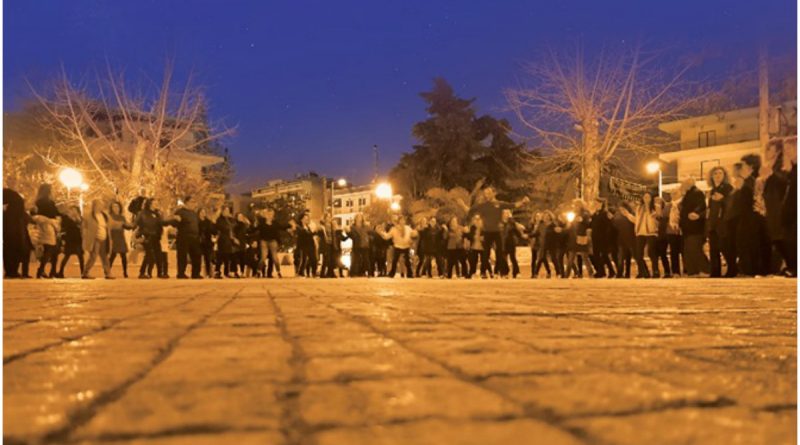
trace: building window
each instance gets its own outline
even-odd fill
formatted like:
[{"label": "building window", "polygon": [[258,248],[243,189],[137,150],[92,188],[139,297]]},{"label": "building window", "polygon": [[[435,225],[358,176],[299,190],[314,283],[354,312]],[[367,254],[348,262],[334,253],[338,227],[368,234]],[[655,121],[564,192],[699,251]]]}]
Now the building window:
[{"label": "building window", "polygon": [[358,201],[358,205],[361,206],[365,206],[366,204],[366,198],[359,198]]},{"label": "building window", "polygon": [[716,130],[709,130],[711,131],[699,132],[698,135],[698,148],[707,147],[716,145]]},{"label": "building window", "polygon": [[353,201],[351,200],[347,200],[346,202],[346,206],[349,207],[353,207]]}]

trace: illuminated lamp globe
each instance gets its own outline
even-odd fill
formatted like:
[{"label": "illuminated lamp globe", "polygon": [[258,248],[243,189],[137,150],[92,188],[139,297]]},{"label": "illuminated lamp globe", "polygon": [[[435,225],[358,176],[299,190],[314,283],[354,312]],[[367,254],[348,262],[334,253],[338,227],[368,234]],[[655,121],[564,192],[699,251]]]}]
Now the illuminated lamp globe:
[{"label": "illuminated lamp globe", "polygon": [[83,178],[81,173],[75,169],[71,168],[64,168],[59,174],[59,179],[66,187],[70,189],[80,187],[83,182]]}]

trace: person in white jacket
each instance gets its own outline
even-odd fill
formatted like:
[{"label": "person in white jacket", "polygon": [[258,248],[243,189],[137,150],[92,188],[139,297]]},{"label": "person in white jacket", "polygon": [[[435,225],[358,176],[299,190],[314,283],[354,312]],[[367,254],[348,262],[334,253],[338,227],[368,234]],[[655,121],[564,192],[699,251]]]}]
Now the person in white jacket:
[{"label": "person in white jacket", "polygon": [[[657,255],[655,249],[655,244],[658,232],[658,222],[656,216],[656,211],[653,198],[649,192],[645,192],[641,197],[636,210],[635,215],[631,215],[627,210],[621,210],[626,217],[635,224],[636,246],[634,254],[638,269],[637,278],[651,278],[650,271],[644,259],[645,250],[653,265],[657,259]],[[657,266],[654,266],[654,277],[658,277]]]},{"label": "person in white jacket", "polygon": [[395,276],[397,268],[397,264],[401,255],[404,257],[405,270],[409,278],[413,278],[413,273],[410,258],[410,251],[413,239],[418,236],[418,232],[407,225],[405,217],[399,216],[394,226],[387,232],[379,229],[378,234],[383,238],[387,240],[391,240],[394,252],[392,259],[392,264],[389,275],[391,277]]}]

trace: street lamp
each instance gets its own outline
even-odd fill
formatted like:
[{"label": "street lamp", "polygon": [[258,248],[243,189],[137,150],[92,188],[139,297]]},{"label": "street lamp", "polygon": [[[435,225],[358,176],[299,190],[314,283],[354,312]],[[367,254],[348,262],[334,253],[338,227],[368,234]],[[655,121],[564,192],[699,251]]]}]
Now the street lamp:
[{"label": "street lamp", "polygon": [[651,161],[646,165],[646,169],[648,173],[653,174],[658,173],[658,197],[661,197],[663,184],[662,183],[662,171],[660,163],[657,161]]},{"label": "street lamp", "polygon": [[395,201],[390,204],[390,209],[395,212],[397,212],[401,210],[401,207],[399,203]]},{"label": "street lamp", "polygon": [[380,183],[376,186],[375,193],[378,198],[382,200],[387,200],[392,199],[393,193],[392,186],[388,183],[384,182]]},{"label": "street lamp", "polygon": [[81,173],[76,169],[67,167],[61,170],[59,174],[59,179],[62,183],[67,189],[68,193],[68,200],[70,196],[71,189],[80,187],[83,183],[83,177]]},{"label": "street lamp", "polygon": [[576,216],[575,212],[571,211],[570,211],[566,213],[566,217],[568,222],[571,223],[575,220]]},{"label": "street lamp", "polygon": [[331,181],[331,196],[330,200],[331,216],[333,216],[334,208],[334,189],[335,185],[338,185],[339,187],[343,187],[347,185],[347,182],[345,178],[341,178],[336,181]]}]

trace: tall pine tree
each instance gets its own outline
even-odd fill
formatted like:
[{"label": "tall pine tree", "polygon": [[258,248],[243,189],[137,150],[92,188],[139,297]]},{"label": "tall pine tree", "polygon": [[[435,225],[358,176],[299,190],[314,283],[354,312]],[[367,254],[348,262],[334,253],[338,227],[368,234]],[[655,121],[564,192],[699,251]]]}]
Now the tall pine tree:
[{"label": "tall pine tree", "polygon": [[415,124],[412,133],[419,143],[414,146],[412,152],[404,154],[397,166],[392,170],[391,177],[399,191],[414,198],[422,197],[427,190],[436,187],[447,189],[461,187],[470,190],[480,179],[503,190],[509,190],[510,179],[518,177],[524,148],[509,137],[510,126],[506,120],[499,120],[487,115],[477,117],[473,105],[475,99],[458,98],[449,83],[442,78],[435,78],[433,90],[419,94],[427,104],[428,119]]}]

